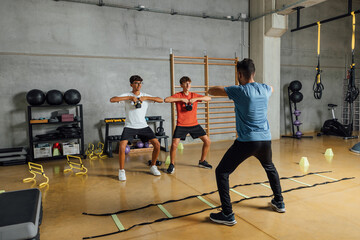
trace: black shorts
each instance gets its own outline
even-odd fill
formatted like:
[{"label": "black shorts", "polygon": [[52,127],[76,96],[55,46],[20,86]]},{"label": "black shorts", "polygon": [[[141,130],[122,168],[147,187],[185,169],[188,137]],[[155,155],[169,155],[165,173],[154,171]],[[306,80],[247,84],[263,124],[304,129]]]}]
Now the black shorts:
[{"label": "black shorts", "polygon": [[155,135],[154,133],[150,127],[149,127],[138,129],[131,128],[125,127],[123,130],[120,141],[127,140],[130,142],[135,138],[140,138],[142,142],[146,142],[157,137]]},{"label": "black shorts", "polygon": [[185,140],[188,133],[190,133],[191,137],[194,139],[206,135],[206,133],[203,128],[199,125],[195,125],[197,126],[186,127],[182,126],[176,126],[173,136],[173,138],[180,138],[181,140]]}]

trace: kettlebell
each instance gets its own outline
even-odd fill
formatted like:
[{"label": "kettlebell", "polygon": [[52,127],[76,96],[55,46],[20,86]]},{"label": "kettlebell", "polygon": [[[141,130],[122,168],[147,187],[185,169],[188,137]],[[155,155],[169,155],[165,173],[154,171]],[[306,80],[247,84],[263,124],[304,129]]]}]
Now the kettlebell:
[{"label": "kettlebell", "polygon": [[134,104],[135,108],[141,108],[142,104],[143,103],[139,100]]},{"label": "kettlebell", "polygon": [[164,128],[162,127],[158,127],[156,131],[156,134],[154,135],[159,136],[164,136],[165,134]]},{"label": "kettlebell", "polygon": [[[161,166],[162,165],[162,161],[156,160],[156,166]],[[148,165],[150,166],[152,161],[150,160],[148,160]]]},{"label": "kettlebell", "polygon": [[185,104],[185,109],[188,111],[192,111],[193,108],[191,103],[189,104]]}]

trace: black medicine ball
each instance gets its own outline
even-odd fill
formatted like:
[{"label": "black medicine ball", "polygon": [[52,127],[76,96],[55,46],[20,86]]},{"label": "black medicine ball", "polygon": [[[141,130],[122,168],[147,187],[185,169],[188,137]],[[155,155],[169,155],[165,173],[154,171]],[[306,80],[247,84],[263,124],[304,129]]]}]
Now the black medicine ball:
[{"label": "black medicine ball", "polygon": [[51,90],[47,92],[46,97],[46,102],[50,105],[59,105],[63,103],[63,94],[58,90]]},{"label": "black medicine ball", "polygon": [[303,94],[300,92],[293,92],[290,96],[290,100],[295,103],[301,102],[303,98]]},{"label": "black medicine ball", "polygon": [[26,99],[29,104],[34,106],[41,105],[45,102],[45,95],[42,91],[37,89],[32,89],[34,90],[30,90],[26,95]]},{"label": "black medicine ball", "polygon": [[302,86],[301,82],[297,80],[293,81],[292,81],[289,86],[289,88],[292,92],[296,92],[301,90]]},{"label": "black medicine ball", "polygon": [[67,104],[71,105],[75,105],[79,103],[81,99],[81,94],[75,89],[71,89],[67,90],[64,94],[64,100]]}]

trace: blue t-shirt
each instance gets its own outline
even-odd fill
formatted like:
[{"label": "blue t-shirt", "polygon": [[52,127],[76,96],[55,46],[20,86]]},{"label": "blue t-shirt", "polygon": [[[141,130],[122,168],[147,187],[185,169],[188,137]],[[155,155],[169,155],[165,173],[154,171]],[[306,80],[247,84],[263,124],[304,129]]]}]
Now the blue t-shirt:
[{"label": "blue t-shirt", "polygon": [[229,98],[234,101],[235,105],[236,123],[236,128],[238,136],[237,140],[242,142],[255,141],[266,141],[271,140],[271,135],[267,118],[268,101],[270,96],[272,92],[271,87],[265,84],[261,84],[256,82],[252,82],[244,85],[225,87],[225,90]]}]

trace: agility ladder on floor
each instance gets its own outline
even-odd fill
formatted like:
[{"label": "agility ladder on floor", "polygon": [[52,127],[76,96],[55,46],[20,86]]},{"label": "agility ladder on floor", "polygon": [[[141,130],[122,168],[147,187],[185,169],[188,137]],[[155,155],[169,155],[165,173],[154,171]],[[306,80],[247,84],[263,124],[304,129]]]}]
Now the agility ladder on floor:
[{"label": "agility ladder on floor", "polygon": [[[84,215],[95,216],[111,216],[119,230],[114,232],[98,235],[87,237],[82,238],[85,239],[90,239],[108,236],[127,231],[137,226],[142,226],[164,221],[181,218],[197,214],[214,209],[221,208],[221,205],[217,206],[212,204],[202,197],[208,195],[218,192],[218,190],[217,190],[199,195],[192,195],[184,198],[173,200],[169,200],[161,203],[151,204],[137,208],[133,209],[121,210],[116,212],[110,213],[104,213],[100,214],[94,213],[83,213]],[[298,183],[304,185],[299,187],[288,189],[281,192],[283,193],[291,192],[291,191],[314,187],[327,184],[334,183],[346,180],[354,179],[354,177],[349,177],[345,178],[337,179],[322,175],[324,173],[329,173],[333,171],[322,171],[320,172],[312,172],[307,174],[301,175],[297,175],[290,177],[281,177],[280,180],[285,180],[287,179]],[[122,213],[128,212],[135,211],[151,207],[156,206],[160,208],[167,217],[168,218],[162,218],[149,222],[145,222],[134,225],[128,228],[124,228],[124,227],[116,215]],[[181,201],[186,200],[192,198],[197,198],[205,203],[211,207],[199,211],[177,216],[173,216],[162,206],[168,203],[172,203]],[[261,198],[265,198],[272,197],[273,194],[269,195],[247,196],[233,189],[241,186],[260,185],[269,188],[271,187],[265,184],[270,182],[268,181],[264,181],[262,182],[258,182],[242,184],[235,185],[229,190],[243,197],[243,199],[238,200],[231,203],[236,204],[246,200]],[[309,184],[296,180],[296,178],[301,178],[310,175],[314,175],[332,180],[333,181],[329,181],[312,184],[314,185]]]}]

